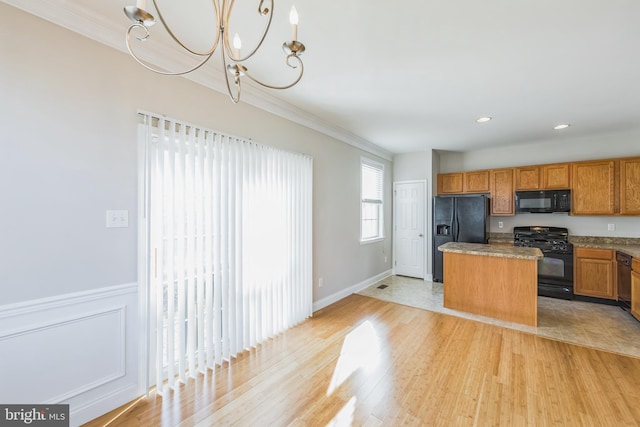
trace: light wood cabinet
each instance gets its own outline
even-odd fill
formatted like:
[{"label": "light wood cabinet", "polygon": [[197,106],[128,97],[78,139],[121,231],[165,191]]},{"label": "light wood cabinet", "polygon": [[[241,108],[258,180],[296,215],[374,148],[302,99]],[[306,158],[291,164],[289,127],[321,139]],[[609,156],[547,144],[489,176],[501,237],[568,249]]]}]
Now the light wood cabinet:
[{"label": "light wood cabinet", "polygon": [[640,157],[635,158],[621,159],[619,163],[620,169],[620,214],[625,215],[640,215]]},{"label": "light wood cabinet", "polygon": [[631,313],[636,319],[640,320],[640,260],[634,257],[632,260],[631,295]]},{"label": "light wood cabinet", "polygon": [[490,171],[490,192],[491,216],[511,216],[515,215],[514,202],[514,168],[506,168],[504,169],[496,169]]},{"label": "light wood cabinet", "polygon": [[570,189],[570,163],[563,163],[561,164],[542,165],[542,189]]},{"label": "light wood cabinet", "polygon": [[571,174],[570,163],[562,163],[560,164],[554,164],[535,166],[520,167],[515,169],[515,190],[537,190],[560,189],[570,189],[570,176]]},{"label": "light wood cabinet", "polygon": [[615,251],[610,249],[584,248],[575,248],[574,255],[574,294],[607,299],[617,300],[617,288],[615,278]]},{"label": "light wood cabinet", "polygon": [[570,189],[572,196],[571,215],[611,216],[616,215],[640,216],[640,157],[528,166],[513,168],[437,174],[437,195],[458,194],[491,193],[491,216],[515,216],[513,197],[515,191],[528,191],[562,189]]},{"label": "light wood cabinet", "polygon": [[572,164],[572,215],[613,215],[615,212],[615,160],[605,160],[603,161],[578,162]]},{"label": "light wood cabinet", "polygon": [[489,176],[489,170],[480,170],[478,171],[462,172],[438,174],[437,177],[438,181],[437,186],[438,190],[438,194],[453,194],[476,193],[487,193],[490,191]]},{"label": "light wood cabinet", "polygon": [[541,190],[541,171],[540,167],[536,166],[531,166],[529,167],[520,167],[515,169],[515,190]]},{"label": "light wood cabinet", "polygon": [[456,173],[437,174],[437,181],[438,194],[458,194],[463,192],[463,172],[458,172]]},{"label": "light wood cabinet", "polygon": [[480,170],[482,171],[463,172],[463,193],[486,193],[490,191],[489,180],[489,170]]}]

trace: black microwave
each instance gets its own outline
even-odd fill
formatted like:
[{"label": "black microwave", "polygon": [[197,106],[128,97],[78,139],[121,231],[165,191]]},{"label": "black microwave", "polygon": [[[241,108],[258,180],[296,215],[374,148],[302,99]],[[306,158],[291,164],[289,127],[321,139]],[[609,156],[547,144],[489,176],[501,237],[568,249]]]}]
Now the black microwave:
[{"label": "black microwave", "polygon": [[543,213],[570,212],[571,208],[571,190],[544,190],[542,191],[517,191],[515,194],[515,209],[516,213]]}]

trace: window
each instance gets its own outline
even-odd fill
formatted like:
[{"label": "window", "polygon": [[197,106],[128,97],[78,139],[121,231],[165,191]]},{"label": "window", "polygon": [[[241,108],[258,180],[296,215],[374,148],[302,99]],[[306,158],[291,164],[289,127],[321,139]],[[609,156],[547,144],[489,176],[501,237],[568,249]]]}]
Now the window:
[{"label": "window", "polygon": [[361,158],[361,242],[383,239],[383,193],[384,171],[384,165],[366,158]]}]

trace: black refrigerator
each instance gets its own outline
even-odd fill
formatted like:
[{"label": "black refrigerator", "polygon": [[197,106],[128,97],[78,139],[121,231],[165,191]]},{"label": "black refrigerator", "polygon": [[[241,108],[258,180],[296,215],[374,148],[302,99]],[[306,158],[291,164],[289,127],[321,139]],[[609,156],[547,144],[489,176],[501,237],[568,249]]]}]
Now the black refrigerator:
[{"label": "black refrigerator", "polygon": [[433,198],[433,281],[443,282],[443,253],[438,250],[439,245],[449,242],[488,243],[489,223],[488,219],[489,209],[489,198],[485,195],[473,195],[469,196],[438,196]]}]

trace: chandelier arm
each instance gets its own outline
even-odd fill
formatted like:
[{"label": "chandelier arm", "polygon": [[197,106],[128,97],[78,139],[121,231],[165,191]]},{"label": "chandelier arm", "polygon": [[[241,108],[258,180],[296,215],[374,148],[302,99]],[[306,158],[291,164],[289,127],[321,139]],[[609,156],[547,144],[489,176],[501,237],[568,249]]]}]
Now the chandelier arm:
[{"label": "chandelier arm", "polygon": [[143,24],[139,23],[132,23],[129,27],[126,33],[126,45],[129,52],[132,57],[141,65],[147,69],[158,74],[174,76],[187,74],[198,69],[208,62],[211,57],[212,57],[215,50],[208,53],[204,59],[195,66],[187,70],[176,72],[170,72],[156,69],[148,65],[141,59],[135,54],[131,46],[130,39],[131,31],[135,28],[141,28],[145,30],[146,35],[140,38],[136,37],[138,40],[142,41],[149,37],[149,31]]},{"label": "chandelier arm", "polygon": [[[223,40],[223,44],[228,56],[236,62],[242,62],[252,57],[261,47],[269,31],[273,16],[274,0],[260,0],[258,11],[259,15],[265,15],[269,18],[266,23],[260,40],[250,53],[242,57],[235,57],[235,54],[229,43],[229,31],[224,31]],[[224,19],[223,23],[225,30],[227,29],[230,17],[234,4],[234,0],[230,0],[226,13],[224,13]],[[270,8],[264,7],[263,5],[265,1],[268,1]]]},{"label": "chandelier arm", "polygon": [[224,49],[222,48],[221,53],[223,68],[223,73],[225,76],[225,80],[228,93],[233,103],[236,104],[239,102],[241,94],[241,88],[239,74],[234,75],[235,80],[236,92],[236,96],[234,97],[229,80],[228,75],[227,69],[226,60]]},{"label": "chandelier arm", "polygon": [[[152,0],[155,8],[157,12],[159,18],[163,26],[172,39],[184,49],[188,51],[189,53],[200,56],[204,56],[211,55],[215,50],[219,42],[220,36],[220,31],[217,31],[215,39],[209,51],[205,52],[199,52],[194,50],[190,48],[178,38],[170,28],[163,16],[160,9],[157,4],[156,0]],[[216,25],[220,28],[219,9],[216,2],[214,1],[214,7],[216,15],[215,17],[216,21]]]},{"label": "chandelier arm", "polygon": [[267,88],[281,90],[290,88],[297,84],[301,79],[303,75],[304,71],[304,66],[302,60],[297,56],[293,54],[287,55],[286,61],[289,66],[293,68],[298,68],[297,66],[290,65],[289,60],[292,57],[296,58],[299,64],[299,75],[293,82],[287,85],[283,86],[276,86],[267,84],[262,82],[258,80],[252,76],[245,70],[244,75],[256,83],[262,86]]}]

